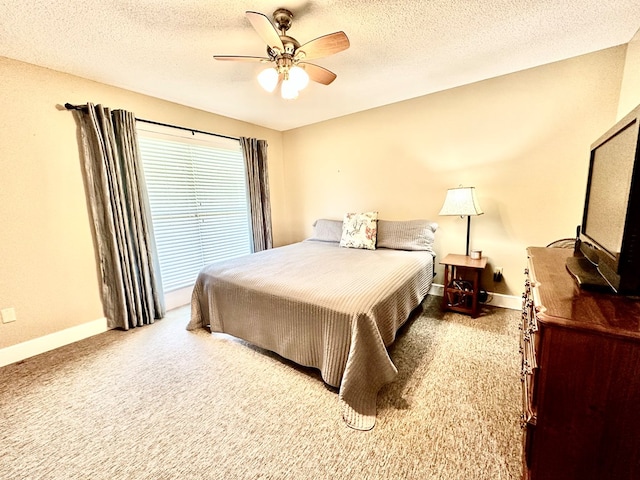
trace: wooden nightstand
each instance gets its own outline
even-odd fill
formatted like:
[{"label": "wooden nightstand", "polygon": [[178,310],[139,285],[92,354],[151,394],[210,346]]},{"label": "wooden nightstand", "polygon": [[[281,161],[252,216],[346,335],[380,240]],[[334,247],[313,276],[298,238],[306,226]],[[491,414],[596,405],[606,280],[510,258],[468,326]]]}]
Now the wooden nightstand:
[{"label": "wooden nightstand", "polygon": [[479,309],[479,298],[478,300],[480,275],[486,265],[487,261],[486,256],[479,259],[472,259],[467,255],[449,254],[439,263],[445,266],[443,301],[443,309],[455,311],[462,313],[469,314],[473,317],[477,317]]}]

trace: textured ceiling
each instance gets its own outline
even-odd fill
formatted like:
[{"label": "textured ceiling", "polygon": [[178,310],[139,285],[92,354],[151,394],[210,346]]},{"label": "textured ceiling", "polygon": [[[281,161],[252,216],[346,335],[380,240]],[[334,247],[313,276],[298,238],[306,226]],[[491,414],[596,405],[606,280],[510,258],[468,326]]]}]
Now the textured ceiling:
[{"label": "textured ceiling", "polygon": [[[622,44],[629,41],[640,26],[640,0],[485,0],[390,0],[386,1],[342,0],[221,0],[54,0],[0,0],[0,56],[16,59],[279,130],[285,130]],[[330,86],[311,83],[296,100],[288,101],[262,91],[254,77],[264,67],[259,64],[215,61],[212,54],[264,56],[266,48],[243,13],[249,9],[269,15],[278,7],[289,8],[295,15],[289,34],[303,43],[325,34],[342,30],[348,35],[352,47],[338,54],[313,61],[339,75]],[[101,99],[85,99],[98,103]]]}]

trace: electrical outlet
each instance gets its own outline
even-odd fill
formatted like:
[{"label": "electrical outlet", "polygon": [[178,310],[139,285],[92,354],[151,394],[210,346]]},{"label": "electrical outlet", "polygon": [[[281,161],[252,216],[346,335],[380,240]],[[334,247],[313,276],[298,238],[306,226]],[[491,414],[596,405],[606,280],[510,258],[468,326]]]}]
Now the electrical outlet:
[{"label": "electrical outlet", "polygon": [[502,267],[496,267],[494,270],[493,278],[494,282],[501,282],[502,280],[503,271]]},{"label": "electrical outlet", "polygon": [[0,312],[2,317],[2,323],[6,323],[15,322],[17,319],[15,309],[12,307],[4,309],[3,308]]}]

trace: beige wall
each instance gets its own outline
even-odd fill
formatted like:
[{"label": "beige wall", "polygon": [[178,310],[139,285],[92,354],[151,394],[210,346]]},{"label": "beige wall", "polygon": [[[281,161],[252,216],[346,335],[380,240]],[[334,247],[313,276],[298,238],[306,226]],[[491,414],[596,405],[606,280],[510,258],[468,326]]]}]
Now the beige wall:
[{"label": "beige wall", "polygon": [[104,317],[99,295],[98,276],[82,177],[75,122],[71,112],[57,109],[55,105],[67,102],[81,104],[89,101],[132,111],[141,118],[229,135],[257,137],[268,140],[275,243],[282,244],[287,228],[283,180],[282,133],[42,68],[0,57],[0,74],[2,81],[2,104],[0,118],[0,309],[15,307],[18,321],[0,325],[0,348],[12,345]]},{"label": "beige wall", "polygon": [[[615,121],[625,55],[625,45],[598,52],[285,132],[285,184],[288,190],[287,212],[292,221],[293,241],[305,238],[312,233],[311,225],[316,218],[341,218],[345,211],[378,210],[380,219],[429,218],[440,224],[435,247],[439,259],[448,253],[464,253],[466,221],[457,217],[438,217],[447,188],[463,185],[476,187],[480,204],[486,214],[471,219],[471,248],[482,249],[490,262],[482,281],[486,290],[518,296],[522,289],[525,249],[529,245],[545,245],[556,239],[573,236],[580,221],[585,190],[590,144]],[[491,282],[493,267],[504,268],[504,281],[498,285]],[[438,268],[437,282],[442,282],[442,269]]]},{"label": "beige wall", "polygon": [[640,30],[639,30],[628,44],[620,97],[618,112],[618,119],[622,118],[640,103]]}]

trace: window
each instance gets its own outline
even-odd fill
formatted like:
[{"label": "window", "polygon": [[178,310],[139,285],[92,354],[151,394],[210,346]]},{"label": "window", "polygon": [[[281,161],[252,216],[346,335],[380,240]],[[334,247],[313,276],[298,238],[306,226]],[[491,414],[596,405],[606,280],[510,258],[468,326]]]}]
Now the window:
[{"label": "window", "polygon": [[252,240],[245,165],[239,141],[181,129],[138,122],[137,127],[145,180],[147,188],[164,293],[170,292],[193,285],[200,269],[211,262],[241,256],[252,252]]}]

